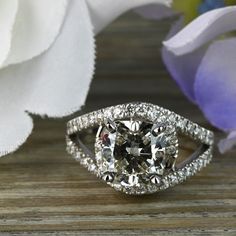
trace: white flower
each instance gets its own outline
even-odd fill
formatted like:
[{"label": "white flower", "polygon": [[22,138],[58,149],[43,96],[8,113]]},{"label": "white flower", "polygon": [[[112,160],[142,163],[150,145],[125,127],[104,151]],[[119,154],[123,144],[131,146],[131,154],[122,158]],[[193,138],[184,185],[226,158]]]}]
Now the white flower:
[{"label": "white flower", "polygon": [[0,2],[0,31],[1,37],[0,52],[0,156],[1,156],[13,151],[23,143],[32,131],[33,123],[29,113],[52,117],[60,117],[68,115],[78,110],[84,104],[94,69],[95,52],[94,39],[94,34],[98,32],[109,23],[124,12],[135,7],[153,3],[170,4],[171,0],[134,0],[130,1],[118,0],[114,1],[110,0],[23,0],[6,0]]}]

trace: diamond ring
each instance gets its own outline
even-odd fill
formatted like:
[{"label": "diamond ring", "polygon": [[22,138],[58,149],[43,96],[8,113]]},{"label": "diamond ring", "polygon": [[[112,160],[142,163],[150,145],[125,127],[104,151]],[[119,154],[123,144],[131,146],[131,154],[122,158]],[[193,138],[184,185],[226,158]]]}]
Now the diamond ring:
[{"label": "diamond ring", "polygon": [[153,104],[143,103],[129,103],[106,108],[83,115],[68,122],[66,139],[67,145],[67,151],[84,166],[115,189],[123,192],[127,194],[145,194],[152,193],[166,189],[182,182],[188,177],[194,175],[209,163],[212,159],[213,143],[213,133],[183,117],[173,112]]}]

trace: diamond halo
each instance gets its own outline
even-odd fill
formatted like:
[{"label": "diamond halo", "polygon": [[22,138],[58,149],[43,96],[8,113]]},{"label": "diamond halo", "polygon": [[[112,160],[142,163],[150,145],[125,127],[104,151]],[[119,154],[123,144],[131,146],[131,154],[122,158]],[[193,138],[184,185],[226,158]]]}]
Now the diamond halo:
[{"label": "diamond halo", "polygon": [[[143,103],[130,103],[111,107],[90,113],[74,119],[68,122],[67,137],[67,150],[71,154],[83,165],[115,189],[128,194],[143,194],[156,192],[173,186],[184,181],[189,176],[193,175],[209,163],[212,157],[213,133],[186,119],[166,109],[151,104]],[[201,142],[204,149],[193,158],[177,169],[175,164],[178,157],[178,133],[181,133],[197,141]],[[95,149],[93,154],[84,150],[84,145],[74,140],[71,137],[82,132],[87,129],[97,127],[97,133],[94,142]]]},{"label": "diamond halo", "polygon": [[162,176],[175,168],[175,161],[177,157],[178,149],[178,141],[176,131],[172,125],[165,123],[157,123],[153,124],[145,121],[130,119],[113,121],[109,119],[105,124],[100,126],[97,133],[95,145],[95,158],[98,169],[98,174],[103,179],[110,184],[116,183],[117,188],[133,189],[137,192],[143,191],[147,185],[160,184]]}]

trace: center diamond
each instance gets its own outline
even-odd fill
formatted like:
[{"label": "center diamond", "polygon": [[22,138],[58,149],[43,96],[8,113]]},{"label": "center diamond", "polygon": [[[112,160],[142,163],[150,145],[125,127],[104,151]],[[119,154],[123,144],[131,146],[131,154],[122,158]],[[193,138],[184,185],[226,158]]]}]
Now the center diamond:
[{"label": "center diamond", "polygon": [[129,119],[131,120],[121,120],[113,121],[109,120],[105,125],[100,126],[97,135],[96,143],[95,147],[96,151],[96,159],[100,174],[106,181],[110,183],[114,182],[123,187],[134,187],[138,188],[150,182],[154,184],[158,184],[161,176],[167,171],[172,168],[174,168],[175,159],[177,156],[177,138],[175,129],[171,125],[155,124],[144,121]]}]

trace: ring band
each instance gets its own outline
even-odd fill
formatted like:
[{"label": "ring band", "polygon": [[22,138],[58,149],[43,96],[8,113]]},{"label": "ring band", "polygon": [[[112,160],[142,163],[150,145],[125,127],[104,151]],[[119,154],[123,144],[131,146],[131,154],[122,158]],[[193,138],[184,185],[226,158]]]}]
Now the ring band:
[{"label": "ring band", "polygon": [[67,145],[67,151],[86,168],[115,189],[123,192],[127,194],[145,194],[157,192],[166,189],[182,182],[188,177],[194,175],[209,163],[212,158],[213,144],[214,136],[212,132],[173,112],[153,104],[136,102],[109,107],[80,116],[68,122],[66,139]]}]

